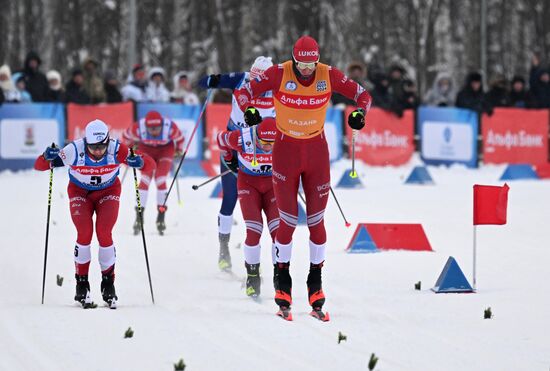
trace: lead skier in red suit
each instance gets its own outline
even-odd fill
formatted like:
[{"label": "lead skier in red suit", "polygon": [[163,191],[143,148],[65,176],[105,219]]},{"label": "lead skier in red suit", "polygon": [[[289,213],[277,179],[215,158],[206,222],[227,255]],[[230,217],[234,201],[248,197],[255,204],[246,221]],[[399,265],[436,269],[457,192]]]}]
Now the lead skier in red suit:
[{"label": "lead skier in red suit", "polygon": [[91,258],[90,246],[93,234],[93,214],[96,213],[96,234],[99,245],[98,257],[102,273],[101,290],[103,300],[112,308],[116,308],[117,298],[114,285],[116,252],[112,237],[112,231],[118,216],[121,183],[118,177],[120,163],[146,171],[153,171],[155,166],[154,161],[147,156],[136,155],[132,156],[127,146],[115,139],[110,138],[108,126],[102,120],[94,120],[86,126],[85,137],[72,142],[63,148],[49,147],[35,161],[35,169],[42,171],[57,167],[69,166],[69,178],[68,193],[72,220],[77,230],[77,239],[74,252],[76,287],[75,299],[85,307],[93,305],[90,296],[90,286],[88,280],[89,265]]},{"label": "lead skier in red suit", "polygon": [[289,320],[292,282],[289,270],[293,242],[292,237],[298,218],[297,191],[301,180],[305,194],[307,206],[307,222],[309,229],[310,268],[307,280],[309,303],[313,309],[311,315],[325,321],[329,319],[328,314],[321,311],[326,298],[322,289],[321,271],[324,263],[327,237],[323,219],[330,189],[330,169],[328,148],[324,132],[324,121],[332,92],[336,92],[355,101],[358,107],[348,118],[348,124],[353,129],[361,129],[364,125],[364,117],[371,105],[371,98],[368,92],[337,69],[319,62],[319,48],[317,43],[312,37],[303,36],[293,45],[293,60],[268,68],[260,78],[252,81],[234,93],[240,106],[245,110],[245,121],[250,127],[262,121],[257,109],[249,106],[251,99],[268,90],[273,91],[278,133],[273,150],[273,177],[274,189],[281,220],[275,242],[277,269],[277,287],[275,299],[280,308],[279,315]]},{"label": "lead skier in red suit", "polygon": [[[158,213],[156,223],[159,234],[162,236],[166,228],[165,221],[165,213],[168,208],[164,205],[167,192],[167,177],[170,171],[175,155],[181,156],[183,152],[184,137],[181,131],[173,121],[163,116],[158,111],[149,111],[144,118],[135,123],[123,133],[123,139],[125,144],[129,146],[136,146],[141,152],[150,156],[156,162],[156,169],[141,172],[141,177],[139,186],[139,190],[142,209],[146,205],[148,197],[148,189],[154,176],[157,189],[157,207]],[[136,220],[134,224],[134,235],[139,234],[141,229],[140,220],[136,205]]]},{"label": "lead skier in red suit", "polygon": [[[217,137],[218,145],[226,164],[234,171],[238,171],[237,185],[238,197],[246,227],[246,239],[244,245],[245,266],[247,270],[246,292],[249,297],[259,297],[261,289],[260,266],[260,240],[263,229],[262,211],[266,214],[267,224],[273,242],[279,225],[279,215],[275,199],[271,177],[272,171],[272,149],[276,134],[276,126],[274,118],[265,118],[259,126],[251,128],[241,128],[237,130],[220,132]],[[275,265],[275,260],[272,247],[272,261]],[[237,158],[234,157],[234,150],[237,154]]]}]

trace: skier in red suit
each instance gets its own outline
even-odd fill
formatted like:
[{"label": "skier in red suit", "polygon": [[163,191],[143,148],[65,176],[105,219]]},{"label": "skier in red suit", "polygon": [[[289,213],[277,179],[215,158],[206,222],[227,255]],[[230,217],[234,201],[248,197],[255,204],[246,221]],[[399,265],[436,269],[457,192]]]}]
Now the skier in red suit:
[{"label": "skier in red suit", "polygon": [[[275,199],[271,177],[272,161],[272,149],[276,134],[276,126],[274,118],[265,118],[259,126],[251,128],[241,128],[237,130],[220,132],[217,138],[219,148],[226,163],[234,171],[239,173],[237,180],[238,197],[246,227],[246,239],[244,245],[245,266],[247,270],[246,291],[247,295],[253,297],[259,296],[261,290],[260,265],[260,240],[263,229],[262,211],[266,214],[267,224],[273,242],[279,225],[279,215]],[[233,150],[237,152],[237,158],[233,154]],[[275,258],[272,253],[273,264],[275,264]]]},{"label": "skier in red suit", "polygon": [[310,268],[307,282],[309,302],[313,309],[312,315],[322,320],[328,320],[328,316],[321,310],[326,298],[322,289],[321,270],[324,263],[327,238],[323,218],[330,190],[330,169],[328,148],[324,132],[324,121],[332,92],[336,92],[355,101],[359,107],[349,115],[348,124],[353,129],[361,129],[364,125],[364,117],[370,107],[371,98],[368,92],[337,69],[319,62],[319,48],[317,43],[312,37],[303,36],[294,44],[292,60],[270,67],[258,78],[234,93],[240,106],[245,110],[245,121],[250,127],[262,121],[257,109],[248,106],[253,98],[266,91],[273,91],[278,133],[273,150],[273,175],[274,189],[281,221],[277,234],[275,244],[277,267],[277,287],[275,301],[280,307],[279,315],[287,319],[290,313],[292,281],[289,270],[292,247],[292,237],[298,218],[297,192],[301,180],[305,194],[307,206],[307,222],[309,229]]},{"label": "skier in red suit", "polygon": [[96,213],[96,233],[99,244],[98,256],[102,274],[101,291],[104,301],[115,309],[117,297],[114,286],[116,253],[112,237],[112,230],[116,222],[118,215],[121,186],[118,176],[120,163],[146,171],[153,171],[155,166],[154,161],[147,156],[136,155],[132,156],[127,146],[115,139],[110,138],[108,126],[102,120],[95,120],[86,125],[85,138],[78,139],[70,143],[62,149],[55,147],[49,147],[35,161],[35,169],[42,171],[57,167],[69,166],[69,178],[68,193],[72,220],[77,230],[77,239],[74,252],[76,287],[75,299],[85,307],[91,306],[90,289],[88,274],[91,257],[90,247],[93,233],[93,214]]},{"label": "skier in red suit", "polygon": [[[166,228],[165,221],[165,213],[167,208],[164,204],[167,192],[167,177],[173,164],[174,156],[180,156],[183,152],[184,136],[176,124],[156,111],[150,111],[144,118],[135,123],[123,133],[123,141],[129,146],[136,146],[142,152],[150,156],[156,162],[156,168],[149,171],[142,171],[139,187],[141,206],[144,208],[147,202],[148,196],[148,188],[154,177],[157,189],[157,207],[158,213],[156,223],[159,234],[163,235]],[[139,234],[141,229],[140,221],[136,208],[136,220],[134,224],[134,235]]]}]

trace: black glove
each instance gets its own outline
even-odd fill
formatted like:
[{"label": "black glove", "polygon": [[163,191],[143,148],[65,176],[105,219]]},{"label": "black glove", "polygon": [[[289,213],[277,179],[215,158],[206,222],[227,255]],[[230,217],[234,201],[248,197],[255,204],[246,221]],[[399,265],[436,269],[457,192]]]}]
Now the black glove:
[{"label": "black glove", "polygon": [[214,88],[218,86],[221,80],[221,74],[212,74],[211,76],[210,74],[207,80],[207,87],[210,88]]},{"label": "black glove", "polygon": [[233,156],[231,160],[227,161],[228,160],[224,160],[227,168],[232,171],[232,172],[237,173],[239,168],[239,163],[237,157]]},{"label": "black glove", "polygon": [[362,129],[365,125],[365,113],[363,109],[359,108],[350,113],[348,117],[348,125],[353,129],[358,130]]},{"label": "black glove", "polygon": [[253,107],[250,106],[245,110],[244,115],[244,119],[246,124],[250,127],[260,124],[262,122],[262,118],[259,112],[259,110]]}]

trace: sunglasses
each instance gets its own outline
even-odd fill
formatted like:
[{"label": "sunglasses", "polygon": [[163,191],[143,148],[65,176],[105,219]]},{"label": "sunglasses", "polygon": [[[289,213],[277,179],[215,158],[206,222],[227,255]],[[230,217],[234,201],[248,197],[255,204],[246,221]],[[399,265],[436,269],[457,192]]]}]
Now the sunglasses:
[{"label": "sunglasses", "polygon": [[264,146],[267,145],[273,145],[274,143],[274,141],[266,141],[259,138],[257,138],[257,140],[259,144]]},{"label": "sunglasses", "polygon": [[296,61],[296,64],[299,69],[306,69],[306,68],[310,69],[314,69],[316,66],[318,62],[302,62]]},{"label": "sunglasses", "polygon": [[88,149],[92,151],[103,150],[107,148],[108,144],[109,143],[98,143],[94,144],[87,144]]}]

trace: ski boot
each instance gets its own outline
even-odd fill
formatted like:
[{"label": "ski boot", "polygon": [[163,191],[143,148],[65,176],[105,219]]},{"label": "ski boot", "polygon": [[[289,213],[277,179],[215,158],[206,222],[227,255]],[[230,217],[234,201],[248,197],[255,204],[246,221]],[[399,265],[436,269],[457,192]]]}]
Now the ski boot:
[{"label": "ski boot", "polygon": [[307,280],[308,293],[309,303],[312,307],[311,316],[321,321],[325,322],[330,320],[329,314],[322,311],[322,307],[325,302],[325,296],[322,289],[322,278],[321,273],[324,261],[319,264],[310,263],[310,269]]},{"label": "ski boot", "polygon": [[289,270],[290,263],[277,263],[274,273],[275,299],[276,304],[278,305],[280,309],[277,313],[277,315],[288,321],[292,321],[292,315],[290,309],[292,302],[291,294],[292,286],[292,279],[290,275]]},{"label": "ski boot", "polygon": [[249,264],[245,262],[245,266],[247,271],[246,288],[246,293],[249,297],[256,298],[260,295],[261,289],[260,266],[260,264]]},{"label": "ski boot", "polygon": [[90,295],[90,286],[87,275],[79,275],[75,274],[76,284],[76,291],[75,295],[74,300],[80,303],[84,309],[93,308],[97,307],[92,301]]},{"label": "ski boot", "polygon": [[158,213],[156,223],[157,229],[159,233],[160,236],[164,235],[164,232],[166,228],[165,221],[165,213],[167,210],[167,206],[164,206],[160,205],[156,208],[158,209]]},{"label": "ski boot", "polygon": [[226,272],[230,272],[232,267],[230,254],[229,249],[229,244],[230,234],[221,234],[220,232],[219,237],[220,246],[218,263],[220,270]]},{"label": "ski boot", "polygon": [[[136,213],[136,219],[134,223],[133,228],[134,235],[138,235],[141,231],[142,226],[142,222],[141,224],[142,219],[140,219],[140,215],[138,207],[135,207]],[[144,209],[142,206],[141,211],[141,218],[143,218],[144,213]]]},{"label": "ski boot", "polygon": [[116,309],[116,302],[118,298],[116,294],[114,283],[114,273],[112,270],[106,274],[102,274],[101,288],[101,292],[104,302],[112,309]]}]

